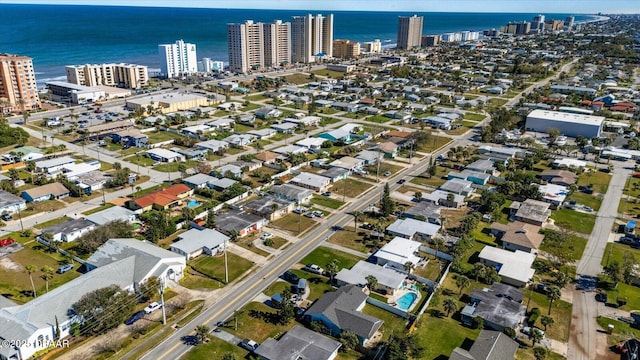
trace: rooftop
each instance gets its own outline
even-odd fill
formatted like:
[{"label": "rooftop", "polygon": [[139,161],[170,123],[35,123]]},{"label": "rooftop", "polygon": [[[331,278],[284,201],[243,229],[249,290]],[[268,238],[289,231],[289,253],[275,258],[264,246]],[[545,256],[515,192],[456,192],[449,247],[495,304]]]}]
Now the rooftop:
[{"label": "rooftop", "polygon": [[542,118],[548,120],[558,121],[577,124],[585,124],[601,126],[606,117],[572,113],[560,112],[538,109],[536,109],[527,115],[527,119],[532,118]]},{"label": "rooftop", "polygon": [[398,219],[393,223],[388,226],[386,230],[393,233],[405,235],[411,237],[417,234],[427,235],[427,236],[431,237],[437,234],[440,229],[440,225],[433,224],[418,220],[409,218],[405,219]]},{"label": "rooftop", "polygon": [[116,206],[91,214],[84,218],[98,225],[103,225],[110,222],[120,220],[127,221],[135,215],[135,212],[120,206]]},{"label": "rooftop", "polygon": [[541,227],[534,225],[518,221],[516,221],[506,225],[495,222],[491,224],[491,230],[495,230],[505,233],[502,236],[502,241],[511,243],[533,249],[538,249],[544,239],[544,235],[539,233]]},{"label": "rooftop", "polygon": [[179,240],[171,244],[171,248],[175,248],[189,254],[204,247],[211,249],[213,249],[223,244],[230,239],[229,237],[215,230],[206,228],[201,230],[193,228],[179,235]]},{"label": "rooftop", "polygon": [[[350,269],[343,268],[336,274],[335,279],[343,282],[349,284],[364,286],[368,283],[366,278],[370,275],[374,275],[378,281],[379,284],[392,289],[399,289],[406,278],[406,275],[391,268],[387,268],[370,263],[366,261],[359,261]],[[414,262],[415,265],[418,262]]]},{"label": "rooftop", "polygon": [[90,227],[94,227],[95,225],[94,223],[82,218],[78,218],[80,219],[75,219],[67,221],[57,224],[53,225],[42,230],[42,234],[48,233],[55,234],[62,233],[67,234],[72,233],[76,231]]},{"label": "rooftop", "polygon": [[278,340],[269,338],[262,343],[255,352],[261,359],[272,360],[298,360],[302,359],[325,360],[333,359],[338,350],[342,345],[341,343],[325,336],[300,326],[296,325]]},{"label": "rooftop", "polygon": [[480,316],[485,320],[504,327],[516,328],[525,314],[526,308],[520,303],[524,297],[524,293],[520,290],[514,287],[500,283],[495,283],[489,288],[485,288],[481,290],[475,290],[469,295],[473,302],[463,309],[463,314],[467,315],[472,314],[471,316]]},{"label": "rooftop", "polygon": [[479,259],[487,260],[494,263],[501,264],[497,269],[499,275],[525,283],[532,279],[535,271],[531,266],[536,258],[535,254],[517,250],[514,252],[491,246],[485,246],[478,255]]},{"label": "rooftop", "polygon": [[414,241],[399,237],[396,237],[373,254],[375,257],[399,264],[404,264],[411,261],[414,264],[418,264],[420,257],[416,255],[421,245],[421,242]]}]

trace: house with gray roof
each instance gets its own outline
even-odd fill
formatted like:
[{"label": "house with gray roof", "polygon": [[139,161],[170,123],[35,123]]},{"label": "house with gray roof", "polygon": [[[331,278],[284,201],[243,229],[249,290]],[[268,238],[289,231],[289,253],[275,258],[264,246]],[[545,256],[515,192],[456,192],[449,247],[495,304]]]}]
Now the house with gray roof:
[{"label": "house with gray roof", "polygon": [[467,196],[473,192],[472,182],[465,180],[455,178],[447,180],[444,184],[440,185],[439,189],[445,191],[456,194]]},{"label": "house with gray roof", "polygon": [[104,225],[111,222],[120,220],[132,223],[136,220],[136,213],[126,208],[119,206],[115,206],[86,216],[85,219],[99,226]]},{"label": "house with gray roof", "polygon": [[411,218],[426,221],[433,224],[440,224],[441,206],[438,205],[432,202],[424,201],[420,201],[411,207],[405,210],[402,214],[403,217]]},{"label": "house with gray roof", "polygon": [[26,201],[22,198],[5,191],[0,190],[0,214],[12,214],[16,213],[20,210],[26,209]]},{"label": "house with gray roof", "polygon": [[469,304],[465,306],[461,312],[461,318],[464,323],[471,324],[474,317],[479,316],[485,320],[485,326],[501,332],[507,327],[514,329],[518,327],[525,315],[526,309],[521,303],[525,293],[515,287],[500,283],[494,283],[491,287],[472,291]]},{"label": "house with gray roof", "polygon": [[214,189],[214,190],[223,191],[229,188],[234,184],[238,182],[238,181],[232,179],[226,178],[214,178],[208,182],[208,187]]},{"label": "house with gray roof", "polygon": [[215,230],[206,228],[202,229],[193,228],[179,235],[177,242],[171,243],[170,250],[184,256],[187,261],[196,257],[204,253],[208,255],[213,255],[224,250],[225,245],[229,238],[229,237]]},{"label": "house with gray roof", "polygon": [[296,325],[278,340],[271,338],[266,339],[258,348],[254,353],[262,360],[298,360],[302,359],[325,360],[331,360],[335,359],[342,344],[340,342],[300,326]]},{"label": "house with gray roof", "polygon": [[282,111],[279,110],[273,107],[264,107],[255,111],[255,116],[260,119],[267,119],[274,118],[278,117],[282,115]]},{"label": "house with gray roof", "polygon": [[335,291],[326,293],[312,304],[307,310],[303,316],[310,321],[320,321],[328,328],[332,335],[338,336],[344,330],[352,330],[358,337],[360,344],[364,346],[372,338],[382,325],[383,321],[379,319],[361,312],[365,305],[368,296],[364,293],[362,288],[356,285],[348,285],[342,287]]},{"label": "house with gray roof", "polygon": [[434,224],[410,218],[398,219],[386,228],[386,232],[391,235],[400,237],[411,240],[428,240],[436,236],[440,230],[441,226],[438,224]]},{"label": "house with gray roof", "polygon": [[350,171],[346,169],[337,167],[332,167],[332,168],[325,170],[319,174],[323,176],[331,179],[331,182],[334,183],[340,180],[346,179],[350,173]]},{"label": "house with gray roof", "polygon": [[513,360],[518,349],[519,345],[516,341],[510,338],[502,332],[491,330],[482,330],[471,347],[467,350],[458,347],[454,349],[448,360]]},{"label": "house with gray roof", "polygon": [[243,173],[242,168],[236,165],[231,164],[227,164],[213,170],[216,173],[223,177],[231,177],[236,179],[240,179],[241,178]]},{"label": "house with gray roof", "polygon": [[367,276],[372,275],[376,277],[377,281],[374,291],[382,292],[388,295],[395,295],[397,290],[401,289],[406,278],[406,274],[400,272],[390,267],[384,267],[365,261],[359,261],[350,269],[343,268],[335,275],[335,279],[338,286],[351,285],[356,285],[363,287],[367,285]]},{"label": "house with gray roof", "polygon": [[51,233],[53,241],[58,241],[69,242],[75,240],[91,230],[95,229],[96,225],[92,222],[83,218],[80,218],[67,221],[53,225],[42,230],[42,235]]},{"label": "house with gray roof", "polygon": [[511,205],[511,210],[515,212],[515,216],[517,220],[535,225],[542,226],[547,220],[551,214],[550,204],[546,202],[530,199],[528,199],[521,203],[514,201]]},{"label": "house with gray roof", "polygon": [[261,217],[244,211],[235,210],[231,210],[224,213],[216,214],[216,229],[227,235],[231,234],[233,231],[237,232],[238,236],[242,237],[254,232],[258,231],[267,224],[267,220]]},{"label": "house with gray roof", "polygon": [[267,139],[272,137],[276,135],[277,131],[274,129],[268,128],[264,128],[266,129],[256,129],[248,131],[247,134],[255,136],[258,139]]},{"label": "house with gray roof", "polygon": [[275,196],[292,201],[293,201],[297,204],[301,204],[306,203],[310,200],[313,195],[313,191],[297,186],[290,184],[283,184],[281,185],[274,185],[269,191],[269,193]]},{"label": "house with gray roof", "polygon": [[229,145],[227,142],[213,139],[214,140],[209,140],[201,142],[195,144],[195,147],[198,148],[204,149],[212,152],[216,152],[220,150],[226,149]]},{"label": "house with gray roof", "polygon": [[248,212],[265,218],[270,221],[276,220],[288,214],[293,210],[294,202],[276,196],[266,195],[244,204],[243,209]]},{"label": "house with gray roof", "polygon": [[183,179],[183,183],[193,188],[199,188],[201,189],[207,187],[209,182],[216,180],[217,180],[217,178],[206,174],[199,173],[194,175],[193,175]]},{"label": "house with gray roof", "polygon": [[358,159],[364,160],[364,165],[369,165],[376,164],[378,160],[381,156],[380,152],[376,151],[366,150],[361,150],[356,156],[357,160]]},{"label": "house with gray roof", "polygon": [[493,174],[495,170],[494,162],[490,160],[484,159],[479,159],[468,165],[464,168],[466,169],[479,172],[484,173],[491,175],[493,175]]},{"label": "house with gray roof", "polygon": [[310,189],[317,192],[321,192],[325,191],[331,183],[331,179],[327,177],[311,173],[302,172],[290,181],[291,184],[305,188]]},{"label": "house with gray roof", "polygon": [[294,123],[288,122],[284,122],[280,124],[275,124],[271,125],[271,128],[277,131],[278,133],[293,134],[294,132],[298,127],[298,125]]}]

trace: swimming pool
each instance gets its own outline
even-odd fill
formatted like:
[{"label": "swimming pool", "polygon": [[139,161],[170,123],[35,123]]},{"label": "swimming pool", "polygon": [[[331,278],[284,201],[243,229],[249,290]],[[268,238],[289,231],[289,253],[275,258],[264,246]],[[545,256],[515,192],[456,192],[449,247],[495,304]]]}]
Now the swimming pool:
[{"label": "swimming pool", "polygon": [[418,297],[417,293],[409,292],[397,299],[397,307],[400,309],[405,311],[408,310]]},{"label": "swimming pool", "polygon": [[185,207],[192,208],[199,206],[201,204],[200,202],[196,200],[190,199]]}]

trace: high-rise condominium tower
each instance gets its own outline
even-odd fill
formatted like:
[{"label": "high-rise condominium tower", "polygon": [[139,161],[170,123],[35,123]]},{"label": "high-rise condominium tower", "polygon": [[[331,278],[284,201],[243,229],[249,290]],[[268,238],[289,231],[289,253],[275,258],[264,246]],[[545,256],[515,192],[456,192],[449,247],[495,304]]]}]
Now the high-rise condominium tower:
[{"label": "high-rise condominium tower", "polygon": [[540,14],[538,15],[533,17],[533,20],[531,24],[531,32],[542,32],[545,28],[545,15]]},{"label": "high-rise condominium tower", "polygon": [[255,23],[248,19],[245,23],[228,24],[227,29],[228,43],[229,65],[230,70],[240,72],[246,72],[252,69],[257,69],[265,67],[276,66],[287,64],[291,62],[291,25],[278,20],[272,23]]},{"label": "high-rise condominium tower", "polygon": [[92,87],[101,85],[122,87],[123,88],[138,89],[148,84],[148,75],[147,66],[119,63],[110,63],[106,64],[91,64],[66,66],[65,69],[68,83]]},{"label": "high-rise condominium tower", "polygon": [[414,15],[410,17],[399,16],[398,29],[397,48],[401,50],[406,50],[421,46],[423,23],[423,17],[421,16]]},{"label": "high-rise condominium tower", "polygon": [[305,16],[294,17],[292,24],[292,62],[309,63],[314,62],[321,57],[333,57],[333,14],[330,14],[325,17],[321,15],[313,16],[309,14]]},{"label": "high-rise condominium tower", "polygon": [[24,56],[0,53],[0,114],[38,109],[40,105],[34,69],[31,58]]},{"label": "high-rise condominium tower", "polygon": [[162,44],[158,45],[161,68],[161,75],[167,78],[173,78],[178,76],[192,74],[197,72],[197,67],[196,44],[186,43],[182,40],[178,40],[173,44]]}]

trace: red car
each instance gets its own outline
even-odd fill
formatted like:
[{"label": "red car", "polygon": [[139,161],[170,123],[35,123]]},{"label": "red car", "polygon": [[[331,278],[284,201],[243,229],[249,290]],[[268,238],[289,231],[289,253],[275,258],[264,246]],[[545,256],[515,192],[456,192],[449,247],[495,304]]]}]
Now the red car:
[{"label": "red car", "polygon": [[0,240],[0,247],[3,247],[8,246],[14,243],[16,241],[12,238],[5,238]]},{"label": "red car", "polygon": [[640,178],[640,173],[636,173],[632,174],[632,177],[635,178]]}]

